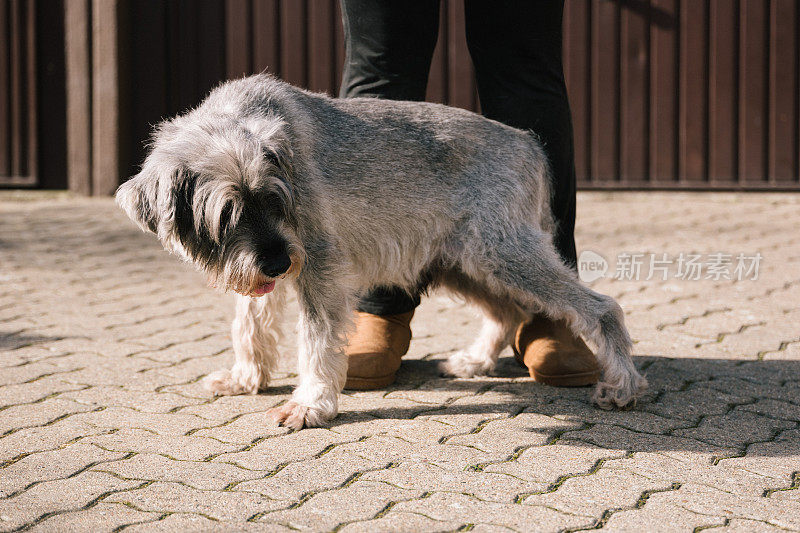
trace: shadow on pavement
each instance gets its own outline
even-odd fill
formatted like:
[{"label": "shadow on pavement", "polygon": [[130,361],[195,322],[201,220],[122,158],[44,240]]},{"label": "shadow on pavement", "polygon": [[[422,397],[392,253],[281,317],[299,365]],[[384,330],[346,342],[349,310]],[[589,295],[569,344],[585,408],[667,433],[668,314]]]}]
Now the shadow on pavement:
[{"label": "shadow on pavement", "polygon": [[[632,411],[603,411],[590,404],[591,388],[557,388],[533,382],[511,357],[501,358],[496,376],[467,379],[444,378],[439,375],[438,360],[405,360],[396,383],[384,391],[384,397],[411,400],[414,406],[343,411],[331,425],[338,426],[369,418],[404,420],[441,415],[485,415],[486,420],[515,418],[514,424],[508,423],[508,438],[518,441],[525,432],[531,433],[531,443],[540,442],[543,434],[552,441],[566,440],[572,445],[590,445],[630,451],[709,453],[716,462],[728,457],[754,456],[790,456],[800,453],[800,361],[768,361],[635,356],[636,365],[645,371],[651,387]],[[537,417],[517,417],[520,413],[553,417],[564,422],[564,427],[556,430],[549,424],[525,423]]]}]

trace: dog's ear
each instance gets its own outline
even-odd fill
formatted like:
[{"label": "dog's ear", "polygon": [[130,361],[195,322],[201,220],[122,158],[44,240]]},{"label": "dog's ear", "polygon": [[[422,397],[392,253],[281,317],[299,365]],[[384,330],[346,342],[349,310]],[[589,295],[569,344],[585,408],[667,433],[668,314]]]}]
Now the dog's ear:
[{"label": "dog's ear", "polygon": [[157,195],[157,180],[151,178],[142,172],[120,185],[115,194],[116,203],[127,213],[130,218],[140,226],[142,230],[157,233],[158,227],[158,222],[156,201]]}]

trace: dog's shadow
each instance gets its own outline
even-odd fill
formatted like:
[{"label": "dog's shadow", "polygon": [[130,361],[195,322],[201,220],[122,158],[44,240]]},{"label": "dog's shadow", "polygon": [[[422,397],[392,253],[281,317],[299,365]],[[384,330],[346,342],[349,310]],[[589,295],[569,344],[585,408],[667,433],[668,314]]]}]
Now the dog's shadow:
[{"label": "dog's shadow", "polygon": [[[346,407],[330,425],[331,429],[372,419],[412,420],[421,417],[436,417],[442,420],[451,415],[481,415],[485,421],[507,419],[525,413],[544,415],[564,422],[567,426],[555,430],[550,426],[515,424],[515,440],[521,433],[530,432],[532,444],[544,434],[552,434],[551,439],[565,440],[573,444],[631,451],[666,452],[672,451],[710,454],[716,463],[726,457],[756,456],[788,456],[800,453],[800,361],[766,361],[722,359],[676,358],[657,356],[637,356],[634,362],[648,377],[650,389],[633,410],[627,411],[603,411],[590,404],[591,387],[557,388],[535,383],[511,357],[501,358],[495,376],[469,379],[446,378],[440,375],[439,360],[404,360],[396,383],[378,394],[345,391],[361,408]],[[403,399],[402,406],[371,407],[381,399]]]},{"label": "dog's shadow", "polygon": [[21,331],[15,332],[0,332],[0,350],[7,351],[17,350],[23,348],[42,343],[63,340],[67,338],[86,338],[84,337],[74,337],[52,336],[33,334],[29,334]]}]

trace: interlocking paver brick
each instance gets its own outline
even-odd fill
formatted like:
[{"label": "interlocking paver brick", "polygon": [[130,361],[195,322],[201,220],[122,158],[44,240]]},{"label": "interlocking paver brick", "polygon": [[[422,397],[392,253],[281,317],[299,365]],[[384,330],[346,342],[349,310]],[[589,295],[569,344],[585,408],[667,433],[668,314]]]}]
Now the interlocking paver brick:
[{"label": "interlocking paver brick", "polygon": [[58,515],[42,520],[28,531],[38,533],[47,533],[55,530],[65,533],[81,533],[96,530],[99,524],[103,524],[104,529],[112,530],[134,524],[153,521],[159,518],[158,514],[142,512],[124,505],[114,504],[108,504],[101,502],[89,509],[74,511]]},{"label": "interlocking paver brick", "polygon": [[204,490],[222,490],[232,484],[260,477],[260,473],[235,467],[229,464],[216,463],[201,461],[178,460],[158,454],[140,453],[125,461],[106,463],[93,468],[93,470],[105,472],[122,479],[133,479],[141,481],[161,481],[183,483],[197,489]]},{"label": "interlocking paver brick", "polygon": [[295,530],[287,526],[279,524],[259,524],[241,521],[217,521],[195,513],[176,513],[167,516],[157,521],[150,521],[128,527],[123,531],[139,533],[166,532],[203,531],[201,532],[252,531],[271,533],[287,533]]},{"label": "interlocking paver brick", "polygon": [[[345,391],[340,400],[341,414],[328,427],[294,432],[274,426],[265,411],[288,398],[297,379],[294,358],[297,302],[289,300],[280,362],[269,390],[257,395],[216,398],[201,388],[201,377],[233,362],[230,334],[232,297],[209,290],[202,275],[161,250],[156,240],[135,228],[109,199],[56,198],[36,193],[0,199],[0,530],[85,531],[121,529],[128,531],[454,531],[550,531],[591,528],[621,531],[668,531],[713,528],[723,531],[800,530],[800,237],[800,196],[783,194],[580,193],[577,244],[609,260],[609,275],[590,286],[620,299],[634,342],[635,364],[646,372],[652,388],[633,411],[607,413],[591,407],[589,388],[557,389],[532,382],[505,349],[494,376],[468,379],[441,378],[438,365],[447,355],[470,344],[479,322],[474,310],[437,292],[426,298],[411,324],[415,336],[395,384],[382,391]],[[620,252],[661,254],[762,253],[758,280],[685,280],[672,274],[666,279],[612,280]]]},{"label": "interlocking paver brick", "polygon": [[325,454],[312,456],[300,461],[293,462],[273,468],[259,479],[243,482],[235,486],[235,490],[254,491],[275,499],[290,500],[300,500],[304,494],[320,490],[329,490],[345,484],[369,471],[390,467],[390,461],[380,456],[364,457],[350,453],[342,447],[335,447]]},{"label": "interlocking paver brick", "polygon": [[701,485],[686,484],[678,491],[660,494],[663,498],[695,513],[712,516],[720,516],[730,519],[739,518],[762,522],[793,531],[800,529],[800,501],[776,501],[769,498],[757,497],[744,497]]},{"label": "interlocking paver brick", "polygon": [[419,513],[437,520],[448,520],[460,522],[464,524],[476,524],[480,523],[504,526],[520,531],[524,531],[537,524],[542,524],[547,530],[557,530],[586,523],[589,517],[563,512],[549,507],[529,505],[519,505],[480,500],[471,496],[459,493],[437,492],[427,498],[401,502],[394,506],[393,510]]},{"label": "interlocking paver brick", "polygon": [[0,478],[0,500],[10,498],[42,482],[60,480],[74,476],[93,466],[125,458],[128,454],[124,452],[117,452],[105,450],[81,442],[59,449],[33,453],[24,457],[3,469]]},{"label": "interlocking paver brick", "polygon": [[109,430],[101,430],[73,420],[69,417],[53,424],[34,427],[25,427],[24,423],[20,423],[21,429],[4,437],[0,442],[0,469],[8,464],[32,453],[56,449],[71,444],[89,436],[107,433]]},{"label": "interlocking paver brick", "polygon": [[252,509],[259,509],[263,512],[282,507],[287,503],[271,499],[257,493],[238,491],[201,490],[181,484],[165,482],[157,482],[142,488],[111,495],[104,500],[111,503],[121,503],[143,511],[161,514],[166,512],[195,513],[217,521],[245,521],[253,515]]},{"label": "interlocking paver brick", "polygon": [[462,522],[451,520],[439,520],[414,512],[398,512],[391,510],[379,518],[352,523],[344,526],[340,531],[344,533],[371,533],[377,531],[389,533],[395,533],[411,531],[454,531],[463,526]]},{"label": "interlocking paver brick", "polygon": [[718,531],[717,527],[724,525],[726,520],[722,515],[717,517],[709,515],[695,513],[675,503],[667,501],[662,497],[662,493],[653,493],[641,508],[622,509],[612,513],[601,529],[616,532],[633,532],[646,531],[650,533],[672,533],[676,531],[703,531],[696,528],[713,528],[714,532]]},{"label": "interlocking paver brick", "polygon": [[414,489],[420,492],[442,491],[468,494],[482,500],[514,502],[516,496],[521,493],[543,490],[546,484],[529,480],[521,477],[500,473],[468,471],[453,471],[427,463],[415,461],[406,461],[393,468],[370,472],[361,477],[366,480],[379,480],[404,489]]},{"label": "interlocking paver brick", "polygon": [[124,491],[141,485],[141,482],[120,479],[97,472],[84,472],[76,476],[44,482],[9,498],[0,499],[0,514],[5,517],[2,527],[16,528],[34,523],[48,517],[52,513],[63,513],[79,510],[117,491]]},{"label": "interlocking paver brick", "polygon": [[295,505],[291,508],[263,514],[258,521],[276,521],[302,530],[309,529],[329,531],[348,522],[372,519],[389,505],[398,501],[416,498],[422,495],[421,491],[409,490],[383,483],[360,480],[336,490],[324,490],[318,493],[308,494],[299,506]]},{"label": "interlocking paver brick", "polygon": [[242,446],[220,442],[218,440],[194,435],[190,436],[160,435],[150,430],[142,428],[135,428],[131,429],[122,429],[109,433],[87,437],[82,442],[90,443],[105,449],[123,451],[130,453],[157,454],[185,461],[200,461],[216,455],[239,450]]},{"label": "interlocking paver brick", "polygon": [[523,450],[514,459],[486,465],[481,469],[485,472],[498,472],[510,474],[522,479],[536,480],[546,485],[541,489],[533,492],[550,492],[555,490],[567,479],[571,477],[590,475],[607,461],[626,456],[626,452],[619,450],[615,451],[578,441],[571,441],[567,437],[552,444],[532,446]]},{"label": "interlocking paver brick", "polygon": [[670,487],[671,483],[665,483],[659,480],[653,480],[633,472],[601,468],[589,476],[575,476],[567,479],[554,491],[526,496],[520,501],[525,505],[536,505],[554,508],[566,513],[587,516],[599,516],[607,509],[617,507],[626,508],[635,507],[643,492]]}]

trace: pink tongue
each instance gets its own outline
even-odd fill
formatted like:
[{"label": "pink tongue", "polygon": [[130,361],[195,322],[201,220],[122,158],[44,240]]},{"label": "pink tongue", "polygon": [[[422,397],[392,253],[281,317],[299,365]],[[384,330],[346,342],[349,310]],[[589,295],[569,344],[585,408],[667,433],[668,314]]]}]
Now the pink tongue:
[{"label": "pink tongue", "polygon": [[260,296],[269,293],[273,291],[275,286],[275,282],[273,281],[274,282],[267,283],[260,286],[254,291],[255,294]]}]

